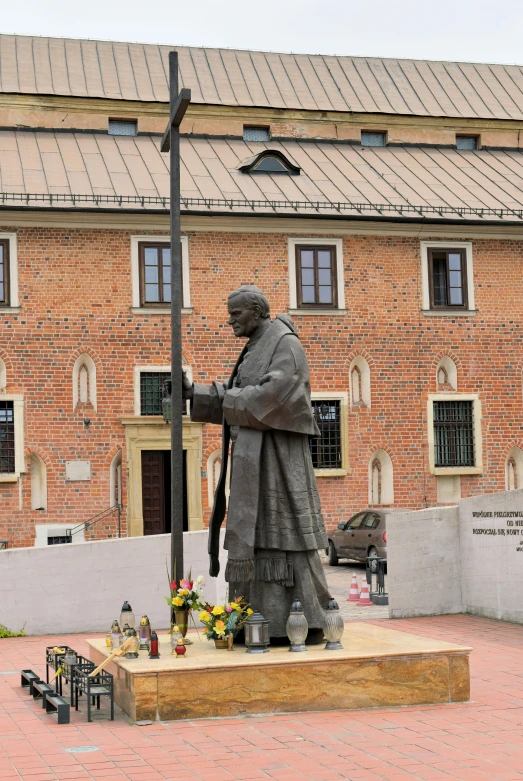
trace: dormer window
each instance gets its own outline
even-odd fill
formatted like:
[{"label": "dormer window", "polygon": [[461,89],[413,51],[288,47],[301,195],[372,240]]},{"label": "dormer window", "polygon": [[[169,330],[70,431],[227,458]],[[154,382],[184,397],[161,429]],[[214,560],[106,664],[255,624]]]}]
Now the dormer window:
[{"label": "dormer window", "polygon": [[239,166],[239,170],[244,173],[257,174],[278,174],[299,175],[301,169],[290,161],[283,153],[275,150],[267,150],[245,161]]}]

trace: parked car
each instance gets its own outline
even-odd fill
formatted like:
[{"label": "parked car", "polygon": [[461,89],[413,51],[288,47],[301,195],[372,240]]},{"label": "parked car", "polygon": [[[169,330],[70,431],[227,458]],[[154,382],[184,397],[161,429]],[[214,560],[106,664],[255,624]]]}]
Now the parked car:
[{"label": "parked car", "polygon": [[358,513],[345,522],[338,524],[337,529],[329,534],[329,540],[328,557],[330,565],[336,566],[341,558],[365,562],[368,556],[376,555],[385,559],[387,555],[386,542],[385,513],[377,510],[367,510]]}]

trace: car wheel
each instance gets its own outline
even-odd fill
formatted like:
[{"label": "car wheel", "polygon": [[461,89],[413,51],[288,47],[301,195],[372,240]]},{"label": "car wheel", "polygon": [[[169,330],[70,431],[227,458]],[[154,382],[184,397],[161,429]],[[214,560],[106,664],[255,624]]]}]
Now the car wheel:
[{"label": "car wheel", "polygon": [[[369,550],[367,555],[370,557],[371,556],[378,556],[378,552],[376,548],[372,546]],[[376,573],[377,569],[377,561],[373,561],[371,567],[372,573]]]},{"label": "car wheel", "polygon": [[337,566],[339,562],[337,553],[334,545],[332,541],[329,541],[329,555],[328,559],[329,565],[333,566]]}]

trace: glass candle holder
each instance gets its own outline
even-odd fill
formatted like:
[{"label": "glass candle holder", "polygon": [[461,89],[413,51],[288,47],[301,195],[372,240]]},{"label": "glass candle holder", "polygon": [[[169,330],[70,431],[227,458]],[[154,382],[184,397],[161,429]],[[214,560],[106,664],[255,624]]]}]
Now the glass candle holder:
[{"label": "glass candle holder", "polygon": [[125,658],[129,659],[138,658],[139,656],[138,650],[139,648],[139,639],[134,628],[130,628],[129,630],[127,639],[130,639],[131,641],[127,647],[125,655]]},{"label": "glass candle holder", "polygon": [[116,619],[113,623],[111,630],[111,642],[112,648],[119,648],[122,643],[123,639],[119,624]]},{"label": "glass candle holder", "polygon": [[171,654],[176,656],[176,648],[180,639],[183,640],[183,636],[178,626],[174,624],[171,631]]},{"label": "glass candle holder", "polygon": [[338,650],[344,648],[340,642],[344,629],[344,622],[342,617],[339,612],[339,606],[335,599],[331,599],[328,604],[325,612],[324,633],[327,642],[325,646],[325,650]]},{"label": "glass candle holder", "polygon": [[139,632],[139,650],[150,650],[151,628],[149,620],[147,615],[143,615],[140,621]]},{"label": "glass candle holder", "polygon": [[130,605],[127,601],[124,601],[121,611],[120,618],[120,626],[123,626],[127,623],[131,629],[136,627],[136,623],[134,614]]},{"label": "glass candle holder", "polygon": [[154,659],[160,659],[159,648],[159,642],[158,637],[156,631],[152,630],[150,640],[150,645],[149,658]]},{"label": "glass candle holder", "polygon": [[305,643],[308,631],[308,623],[304,613],[303,606],[299,601],[292,602],[290,613],[286,625],[286,632],[291,644],[289,650],[291,652],[302,652],[307,650]]}]

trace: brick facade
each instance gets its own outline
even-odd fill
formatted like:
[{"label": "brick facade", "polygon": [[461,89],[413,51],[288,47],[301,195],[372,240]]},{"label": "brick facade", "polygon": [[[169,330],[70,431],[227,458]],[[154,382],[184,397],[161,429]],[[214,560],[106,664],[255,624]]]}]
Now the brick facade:
[{"label": "brick facade", "polygon": [[[477,313],[469,316],[424,316],[421,311],[421,275],[420,242],[416,237],[343,235],[343,255],[346,313],[293,317],[310,362],[312,391],[349,391],[349,367],[354,357],[364,355],[370,367],[372,408],[358,407],[348,413],[348,475],[318,479],[327,528],[368,505],[369,459],[380,448],[391,456],[394,472],[394,505],[412,509],[437,504],[436,478],[428,472],[427,395],[436,392],[436,366],[443,355],[450,355],[457,367],[458,393],[478,393],[482,406],[483,475],[461,476],[461,496],[505,490],[505,458],[512,447],[523,444],[522,422],[523,306],[519,288],[523,270],[523,241],[462,237],[473,242],[475,304]],[[164,315],[131,313],[130,235],[155,231],[122,229],[8,228],[17,232],[20,311],[0,313],[2,328],[0,355],[7,368],[7,394],[23,394],[25,409],[25,454],[37,453],[47,465],[47,511],[30,510],[30,475],[26,472],[19,482],[0,483],[0,537],[13,546],[34,544],[34,523],[79,523],[108,507],[110,463],[120,448],[123,452],[123,502],[127,505],[125,430],[119,418],[134,415],[133,368],[137,365],[169,364],[170,319]],[[269,297],[273,314],[289,310],[289,289],[287,233],[202,231],[188,232],[192,313],[183,315],[184,353],[197,381],[226,378],[241,347],[226,324],[226,299],[229,291],[247,282],[259,285]],[[97,408],[73,409],[72,369],[79,354],[88,352],[97,367]],[[92,479],[88,482],[65,482],[65,461],[91,460]],[[202,469],[221,438],[219,428],[209,425],[203,428]],[[96,537],[115,533],[115,516],[93,531]],[[209,521],[208,488],[206,479],[201,479],[204,522]]]}]

